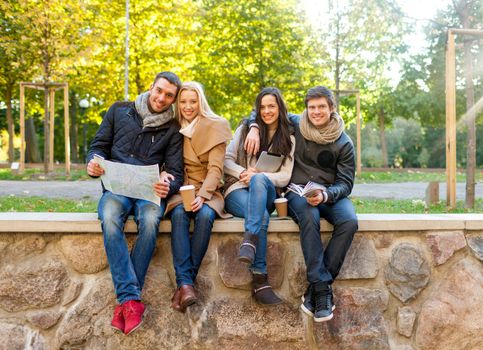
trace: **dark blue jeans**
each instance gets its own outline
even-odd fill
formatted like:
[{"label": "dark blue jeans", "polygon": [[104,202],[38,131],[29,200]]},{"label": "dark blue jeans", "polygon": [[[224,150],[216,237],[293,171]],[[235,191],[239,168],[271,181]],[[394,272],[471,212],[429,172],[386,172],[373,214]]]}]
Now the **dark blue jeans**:
[{"label": "dark blue jeans", "polygon": [[[308,204],[305,198],[298,195],[290,191],[287,195],[289,209],[289,213],[298,224],[300,228],[300,236],[301,244],[307,270],[307,278],[309,283],[314,283],[322,281],[332,283],[337,276],[352,242],[354,235],[358,228],[358,223],[354,208],[351,201],[347,198],[343,198],[333,204],[320,204],[315,207]],[[320,232],[320,220],[321,216],[333,225],[334,229],[325,251],[322,242]]]},{"label": "dark blue jeans", "polygon": [[[123,303],[130,300],[140,300],[146,273],[155,248],[160,221],[164,213],[165,203],[162,199],[160,207],[148,201],[113,194],[109,191],[105,191],[100,199],[98,207],[98,216],[101,222],[106,253],[118,302]],[[138,229],[138,237],[130,255],[124,233],[124,225],[127,218],[133,213]]]},{"label": "dark blue jeans", "polygon": [[245,218],[245,231],[258,235],[258,244],[254,261],[250,268],[254,272],[267,274],[266,264],[267,236],[270,214],[274,209],[274,201],[276,197],[276,191],[272,182],[263,174],[255,174],[250,181],[249,188],[238,189],[230,193],[225,199],[225,210],[235,216]]},{"label": "dark blue jeans", "polygon": [[[172,227],[171,238],[171,243],[173,258],[173,262],[176,275],[176,282],[178,287],[185,285],[193,285],[202,261],[208,247],[214,221],[216,217],[216,212],[205,203],[198,212],[186,212],[182,204],[180,204],[173,209],[171,216]],[[189,228],[191,218],[194,218],[194,230],[190,239]]]}]

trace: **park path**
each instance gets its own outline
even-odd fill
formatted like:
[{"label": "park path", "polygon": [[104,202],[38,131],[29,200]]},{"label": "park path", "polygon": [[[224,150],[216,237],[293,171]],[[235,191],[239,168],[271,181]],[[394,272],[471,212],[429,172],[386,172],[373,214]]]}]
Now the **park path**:
[{"label": "park path", "polygon": [[[101,186],[99,180],[75,181],[0,181],[0,197],[11,195],[20,196],[39,196],[51,198],[59,198],[82,199],[98,200],[101,195]],[[388,183],[366,184],[356,184],[352,192],[352,197],[367,199],[419,199],[424,200],[427,183],[409,182],[404,183]],[[465,190],[465,183],[457,183],[457,200],[464,200]],[[440,183],[440,200],[446,200],[446,183]],[[476,198],[483,198],[483,183],[478,183],[476,187]]]}]

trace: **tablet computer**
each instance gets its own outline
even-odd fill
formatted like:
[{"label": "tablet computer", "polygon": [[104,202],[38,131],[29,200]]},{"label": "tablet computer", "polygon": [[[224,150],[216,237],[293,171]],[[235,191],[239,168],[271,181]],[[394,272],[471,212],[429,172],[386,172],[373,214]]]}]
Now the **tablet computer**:
[{"label": "tablet computer", "polygon": [[270,153],[265,151],[263,151],[260,156],[255,166],[258,171],[265,172],[277,172],[279,169],[281,165],[283,160],[283,156],[274,153]]}]

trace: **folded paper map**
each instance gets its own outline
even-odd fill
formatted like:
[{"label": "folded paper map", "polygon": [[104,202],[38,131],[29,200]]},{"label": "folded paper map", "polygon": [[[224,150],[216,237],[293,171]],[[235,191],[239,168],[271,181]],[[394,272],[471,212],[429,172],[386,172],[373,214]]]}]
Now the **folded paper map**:
[{"label": "folded paper map", "polygon": [[105,189],[111,191],[112,193],[138,199],[143,199],[151,202],[160,205],[160,198],[154,193],[153,185],[159,181],[159,164],[154,165],[142,166],[114,162],[106,160],[99,156],[94,155],[94,159],[105,171],[101,178],[103,184]]}]

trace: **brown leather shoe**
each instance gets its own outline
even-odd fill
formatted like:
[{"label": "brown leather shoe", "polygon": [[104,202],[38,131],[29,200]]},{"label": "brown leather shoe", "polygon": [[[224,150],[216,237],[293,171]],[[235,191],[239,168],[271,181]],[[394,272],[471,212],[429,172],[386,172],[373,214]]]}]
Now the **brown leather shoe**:
[{"label": "brown leather shoe", "polygon": [[172,302],[170,307],[177,311],[184,313],[185,311],[185,309],[181,308],[180,302],[181,292],[179,288],[177,288],[174,293],[171,299]]},{"label": "brown leather shoe", "polygon": [[195,293],[194,289],[192,285],[183,285],[179,288],[180,292],[180,300],[179,302],[181,309],[185,310],[187,307],[197,302],[198,300]]}]

